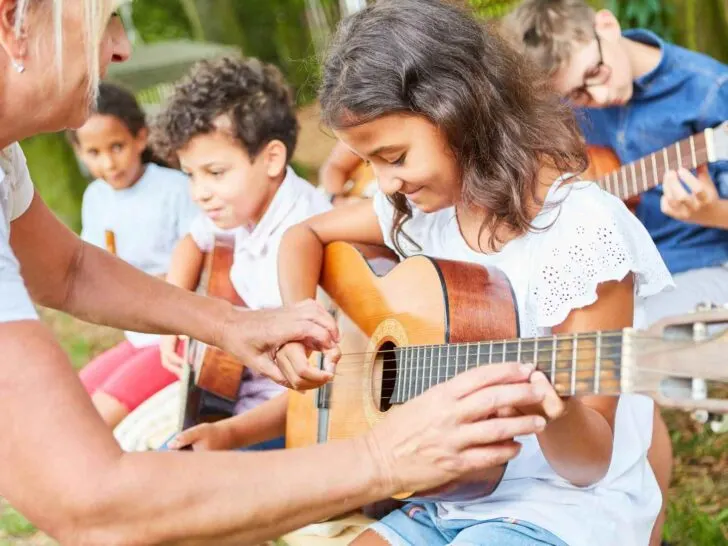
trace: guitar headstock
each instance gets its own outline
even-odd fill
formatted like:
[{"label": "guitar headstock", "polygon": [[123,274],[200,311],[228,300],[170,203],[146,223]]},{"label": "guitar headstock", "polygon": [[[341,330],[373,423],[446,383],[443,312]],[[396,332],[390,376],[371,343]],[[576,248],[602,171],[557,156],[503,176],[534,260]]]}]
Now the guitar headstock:
[{"label": "guitar headstock", "polygon": [[723,160],[728,160],[728,121],[725,121],[716,127],[705,131],[706,139],[706,143],[708,154],[708,161],[712,163],[713,162]]},{"label": "guitar headstock", "polygon": [[684,409],[700,409],[715,413],[728,413],[728,399],[695,399],[691,396],[678,398],[666,388],[669,379],[702,379],[707,381],[728,382],[728,308],[712,308],[703,305],[697,311],[664,319],[645,331],[630,331],[625,337],[623,357],[622,380],[624,391],[648,394],[659,404],[666,407],[678,407]]}]

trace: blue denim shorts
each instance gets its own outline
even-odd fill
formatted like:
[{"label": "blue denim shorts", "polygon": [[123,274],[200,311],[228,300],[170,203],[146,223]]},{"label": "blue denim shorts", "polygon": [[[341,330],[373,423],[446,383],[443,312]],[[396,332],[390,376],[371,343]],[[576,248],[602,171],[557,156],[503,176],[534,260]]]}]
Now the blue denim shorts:
[{"label": "blue denim shorts", "polygon": [[393,546],[444,546],[448,545],[465,546],[568,546],[566,543],[548,531],[534,524],[509,518],[500,518],[488,520],[446,520],[438,517],[434,503],[411,503],[389,514],[369,527]]}]

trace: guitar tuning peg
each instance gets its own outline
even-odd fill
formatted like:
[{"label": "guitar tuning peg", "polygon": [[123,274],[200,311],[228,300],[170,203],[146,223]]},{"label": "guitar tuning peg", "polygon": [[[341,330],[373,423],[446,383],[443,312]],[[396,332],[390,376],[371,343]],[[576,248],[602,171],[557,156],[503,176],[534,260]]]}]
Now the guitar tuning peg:
[{"label": "guitar tuning peg", "polygon": [[[695,312],[701,312],[708,311],[719,308],[721,307],[711,302],[704,302],[698,303],[694,311]],[[728,304],[726,304],[725,307],[728,308]]]}]

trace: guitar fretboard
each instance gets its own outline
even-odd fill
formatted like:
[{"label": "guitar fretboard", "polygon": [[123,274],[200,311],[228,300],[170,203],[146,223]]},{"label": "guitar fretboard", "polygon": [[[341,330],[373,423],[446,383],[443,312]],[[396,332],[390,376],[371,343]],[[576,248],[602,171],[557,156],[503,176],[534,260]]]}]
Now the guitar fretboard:
[{"label": "guitar fretboard", "polygon": [[698,166],[713,160],[710,151],[711,135],[709,130],[689,137],[640,159],[622,166],[597,180],[602,188],[624,200],[637,195],[661,184],[667,172],[681,168],[694,169]]},{"label": "guitar fretboard", "polygon": [[402,403],[421,394],[433,386],[448,380],[461,373],[478,366],[506,362],[517,362],[532,363],[548,377],[558,393],[564,396],[588,394],[619,394],[621,390],[621,377],[620,373],[623,339],[622,331],[574,334],[527,339],[470,343],[405,347],[394,349],[397,371],[391,400],[392,404]]}]

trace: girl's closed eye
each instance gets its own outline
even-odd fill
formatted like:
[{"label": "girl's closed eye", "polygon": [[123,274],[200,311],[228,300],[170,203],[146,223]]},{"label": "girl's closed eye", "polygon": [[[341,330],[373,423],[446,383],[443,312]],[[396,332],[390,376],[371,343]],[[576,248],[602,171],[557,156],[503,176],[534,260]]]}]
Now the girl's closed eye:
[{"label": "girl's closed eye", "polygon": [[404,164],[406,157],[406,153],[405,151],[399,158],[389,163],[392,165],[397,166],[401,166]]}]

